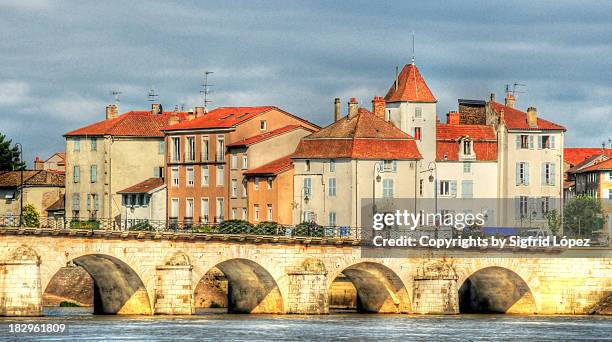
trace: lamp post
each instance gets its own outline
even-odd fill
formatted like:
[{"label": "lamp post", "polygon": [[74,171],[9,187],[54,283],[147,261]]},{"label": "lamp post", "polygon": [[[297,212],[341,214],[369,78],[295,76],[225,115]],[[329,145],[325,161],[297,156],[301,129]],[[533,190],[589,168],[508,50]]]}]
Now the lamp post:
[{"label": "lamp post", "polygon": [[[302,187],[300,193],[301,197],[300,208],[300,220],[302,220],[304,219],[303,214],[303,203],[306,202],[306,204],[307,204],[309,200],[308,193],[306,193],[306,190],[308,190],[308,188]],[[305,221],[300,221],[303,222]]]},{"label": "lamp post", "polygon": [[[23,227],[23,198],[24,194],[23,187],[23,168],[20,168],[20,210],[19,225]],[[16,143],[15,146],[18,147],[19,151],[19,163],[23,162],[23,155],[22,146],[20,143]]]},{"label": "lamp post", "polygon": [[[376,183],[381,181],[381,178],[380,173],[384,173],[384,166],[382,172],[380,169],[381,162],[375,162],[373,171],[372,190],[372,215],[374,216],[376,212],[375,193],[375,191]],[[377,171],[378,169],[378,173],[377,175]]]},{"label": "lamp post", "polygon": [[430,174],[428,178],[430,183],[435,182],[434,185],[435,211],[435,214],[439,213],[438,212],[438,197],[437,182],[438,178],[437,171],[437,165],[435,161],[431,161],[428,165],[427,169],[420,172],[421,173],[429,172]]}]

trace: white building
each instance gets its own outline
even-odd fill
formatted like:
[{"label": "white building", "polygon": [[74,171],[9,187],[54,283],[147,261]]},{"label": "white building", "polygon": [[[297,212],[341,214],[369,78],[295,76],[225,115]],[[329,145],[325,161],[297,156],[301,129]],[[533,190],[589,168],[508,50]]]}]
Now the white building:
[{"label": "white building", "polygon": [[122,196],[121,207],[121,227],[125,229],[140,224],[149,224],[154,227],[163,227],[166,217],[166,187],[163,178],[149,178],[149,179],[117,192]]}]

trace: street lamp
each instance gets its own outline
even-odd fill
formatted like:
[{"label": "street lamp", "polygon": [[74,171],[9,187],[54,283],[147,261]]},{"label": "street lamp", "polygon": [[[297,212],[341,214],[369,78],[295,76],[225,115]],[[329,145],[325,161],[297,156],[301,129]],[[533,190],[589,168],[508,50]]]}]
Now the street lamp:
[{"label": "street lamp", "polygon": [[[380,173],[385,173],[384,166],[384,162],[382,163],[383,167],[382,171],[380,168],[381,164],[380,160],[379,162],[375,162],[373,171],[372,190],[372,215],[374,216],[376,213],[375,192],[376,182],[380,183],[381,182],[381,178]],[[378,169],[378,174],[377,172]]]},{"label": "street lamp", "polygon": [[[23,168],[20,167],[20,216],[19,220],[20,226],[23,226],[23,198],[24,194],[23,187]],[[19,151],[19,163],[23,163],[23,155],[22,146],[20,143],[16,143],[15,146],[18,147]],[[14,170],[14,166],[13,164],[13,168]]]},{"label": "street lamp", "polygon": [[[301,200],[300,205],[300,220],[302,220],[304,219],[303,214],[303,207],[304,201],[307,205],[309,201],[309,196],[308,198],[309,191],[308,193],[305,191],[309,189],[307,188],[303,187],[301,188],[300,197]],[[304,222],[302,221],[301,221],[299,222]]]},{"label": "street lamp", "polygon": [[437,165],[435,161],[431,161],[428,165],[427,169],[420,172],[421,173],[429,172],[430,174],[428,178],[429,182],[431,183],[435,182],[434,185],[435,207],[435,212],[437,215],[438,211],[438,195],[437,182],[438,178],[437,171]]}]

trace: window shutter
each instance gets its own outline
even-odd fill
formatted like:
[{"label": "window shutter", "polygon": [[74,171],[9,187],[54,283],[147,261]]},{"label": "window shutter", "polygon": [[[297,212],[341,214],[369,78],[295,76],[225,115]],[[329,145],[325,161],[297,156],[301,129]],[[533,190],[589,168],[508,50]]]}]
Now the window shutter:
[{"label": "window shutter", "polygon": [[521,185],[520,172],[520,167],[521,163],[516,163],[516,186]]},{"label": "window shutter", "polygon": [[529,135],[529,149],[534,149],[534,137],[533,135]]},{"label": "window shutter", "polygon": [[457,181],[454,180],[450,182],[450,188],[451,186],[450,192],[451,196],[456,197],[457,193]]},{"label": "window shutter", "polygon": [[462,187],[462,198],[473,198],[473,181],[471,180],[463,180],[461,185]]},{"label": "window shutter", "polygon": [[542,163],[541,166],[541,185],[547,185],[546,178],[546,167],[547,163]]},{"label": "window shutter", "polygon": [[555,185],[556,179],[556,165],[555,163],[551,163],[550,166],[550,185]]},{"label": "window shutter", "polygon": [[551,149],[555,149],[556,148],[555,137],[556,136],[552,135],[550,137],[550,147]]},{"label": "window shutter", "polygon": [[530,183],[530,166],[529,162],[525,162],[525,185],[529,185]]},{"label": "window shutter", "polygon": [[397,162],[395,159],[392,163],[392,166],[393,172],[397,172]]},{"label": "window shutter", "polygon": [[87,210],[90,210],[91,206],[91,195],[88,194],[86,200],[86,206]]},{"label": "window shutter", "polygon": [[542,136],[538,136],[538,150],[541,150],[543,145],[543,138]]},{"label": "window shutter", "polygon": [[516,197],[514,203],[515,201],[515,219],[519,220],[521,219],[520,212],[520,197]]},{"label": "window shutter", "polygon": [[521,147],[521,137],[522,136],[518,135],[516,137],[516,149],[520,149]]}]

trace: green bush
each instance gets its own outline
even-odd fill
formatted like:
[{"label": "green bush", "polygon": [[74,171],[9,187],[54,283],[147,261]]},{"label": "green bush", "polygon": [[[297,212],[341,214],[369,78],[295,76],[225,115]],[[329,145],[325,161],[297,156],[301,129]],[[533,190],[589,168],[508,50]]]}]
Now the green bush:
[{"label": "green bush", "polygon": [[100,221],[96,220],[82,220],[84,221],[78,220],[74,220],[70,222],[70,228],[75,229],[98,229],[100,226]]},{"label": "green bush", "polygon": [[194,226],[192,230],[196,233],[214,233],[218,232],[218,230],[216,226],[206,225],[202,225],[204,226]]},{"label": "green bush", "polygon": [[155,230],[153,226],[152,226],[147,222],[140,222],[134,225],[129,228],[129,231],[151,231]]},{"label": "green bush", "polygon": [[277,235],[281,229],[282,228],[277,222],[271,221],[265,221],[258,224],[254,227],[254,231],[256,234],[267,235]]},{"label": "green bush", "polygon": [[23,208],[23,224],[27,227],[38,227],[39,225],[39,214],[35,207],[31,204],[26,204]]},{"label": "green bush", "polygon": [[323,237],[324,235],[324,228],[321,226],[315,223],[307,222],[302,222],[295,227],[295,232],[292,234],[295,236],[302,236],[319,237]]},{"label": "green bush", "polygon": [[229,234],[227,233],[240,234],[248,234],[252,232],[254,227],[251,223],[243,220],[237,220],[234,219],[225,221],[219,224],[218,229],[220,233],[224,233]]},{"label": "green bush", "polygon": [[59,307],[79,307],[81,306],[73,302],[67,301],[62,301],[59,303]]}]

